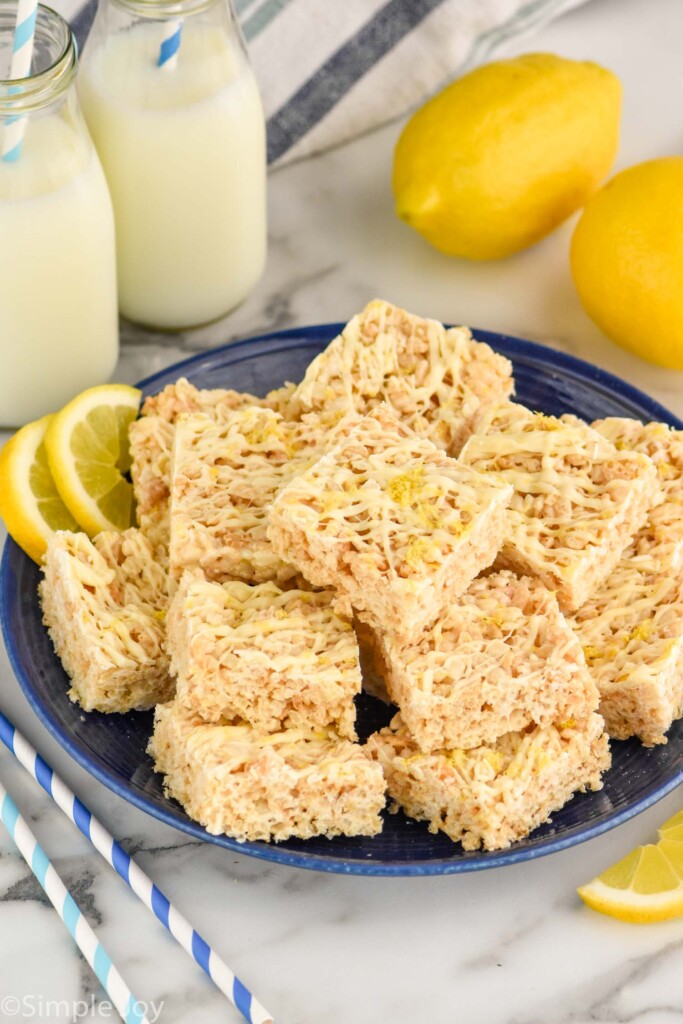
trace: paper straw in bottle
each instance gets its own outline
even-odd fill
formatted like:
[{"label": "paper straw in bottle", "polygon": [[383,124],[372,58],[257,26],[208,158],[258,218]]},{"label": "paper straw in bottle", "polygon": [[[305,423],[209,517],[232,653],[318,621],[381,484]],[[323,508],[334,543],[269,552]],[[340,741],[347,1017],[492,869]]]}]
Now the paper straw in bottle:
[{"label": "paper straw in bottle", "polygon": [[[18,0],[17,12],[10,69],[10,79],[20,79],[29,77],[31,70],[38,0]],[[4,136],[2,150],[2,161],[13,162],[19,158],[26,126],[26,118],[18,116],[5,120]]]},{"label": "paper straw in bottle", "polygon": [[178,58],[178,52],[180,47],[182,28],[182,23],[180,19],[173,19],[166,22],[164,34],[160,47],[156,65],[167,70],[172,70],[176,67]]}]

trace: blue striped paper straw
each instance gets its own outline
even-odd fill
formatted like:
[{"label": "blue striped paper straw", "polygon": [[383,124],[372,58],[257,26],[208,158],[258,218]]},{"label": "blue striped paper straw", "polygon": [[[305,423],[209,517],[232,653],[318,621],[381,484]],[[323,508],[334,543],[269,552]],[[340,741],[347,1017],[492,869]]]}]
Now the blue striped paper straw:
[{"label": "blue striped paper straw", "polygon": [[141,1012],[141,1005],[133,996],[76,903],[27,825],[16,805],[3,786],[0,783],[0,818],[32,871],[120,1015],[125,1024],[149,1024],[147,1017]]},{"label": "blue striped paper straw", "polygon": [[14,726],[4,714],[0,711],[0,739],[17,759],[120,876],[138,897],[154,914],[175,939],[196,962],[250,1024],[274,1024],[273,1018],[165,896],[84,805]]},{"label": "blue striped paper straw", "polygon": [[167,23],[157,59],[157,66],[172,70],[177,64],[177,56],[180,48],[182,29],[182,22],[179,20],[172,20]]},{"label": "blue striped paper straw", "polygon": [[[18,0],[10,73],[10,79],[21,79],[30,76],[37,12],[37,0]],[[2,150],[2,161],[13,162],[19,158],[26,126],[26,119],[22,117],[5,118],[4,136]]]}]

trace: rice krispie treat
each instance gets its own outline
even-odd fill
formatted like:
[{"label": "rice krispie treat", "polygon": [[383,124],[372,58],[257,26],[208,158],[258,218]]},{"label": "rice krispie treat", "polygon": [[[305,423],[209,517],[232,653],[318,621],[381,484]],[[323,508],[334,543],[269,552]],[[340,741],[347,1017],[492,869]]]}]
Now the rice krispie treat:
[{"label": "rice krispie treat", "polygon": [[609,734],[620,740],[636,735],[646,746],[666,742],[666,732],[683,711],[683,433],[658,422],[645,425],[634,420],[613,418],[596,422],[593,426],[620,448],[636,449],[650,456],[657,467],[663,499],[649,511],[647,521],[622,556],[617,566],[602,582],[572,621],[601,694],[601,709]]},{"label": "rice krispie treat", "polygon": [[166,560],[170,538],[169,509],[171,478],[171,462],[175,423],[179,417],[191,412],[202,412],[213,417],[226,416],[230,411],[248,407],[266,407],[278,410],[288,404],[295,386],[288,384],[269,393],[264,400],[249,394],[223,389],[198,389],[183,377],[158,394],[147,398],[142,407],[140,418],[130,425],[129,432],[132,478],[137,507],[137,521],[141,530],[153,545],[160,560]]},{"label": "rice krispie treat", "polygon": [[683,582],[680,560],[672,564],[668,559],[672,547],[651,545],[641,554],[636,543],[626,554],[590,598],[571,620],[600,693],[600,709],[611,737],[622,740],[635,735],[647,746],[666,742],[666,733],[675,719],[683,714]]},{"label": "rice krispie treat", "polygon": [[506,507],[513,489],[493,477],[485,477],[456,462],[397,419],[391,408],[383,404],[355,423],[332,450],[281,490],[270,509],[268,535],[280,557],[295,565],[311,583],[336,589],[340,606],[348,615],[353,607],[359,618],[381,631],[388,628],[407,641],[420,635],[496,556],[506,529]]},{"label": "rice krispie treat", "polygon": [[509,511],[510,530],[496,565],[539,577],[549,589],[555,589],[563,611],[573,611],[584,603],[601,580],[614,567],[636,532],[644,524],[649,507],[658,499],[659,491],[656,468],[647,456],[626,450],[618,450],[590,427],[530,411],[509,401],[486,414],[461,453],[460,460],[466,465],[498,477],[515,488]]},{"label": "rice krispie treat", "polygon": [[[637,420],[614,417],[596,421],[591,426],[620,450],[627,449],[642,453],[651,458],[657,469],[661,492],[657,513],[652,507],[647,518],[651,524],[668,524],[680,514],[683,503],[683,431],[674,429],[664,423],[654,422],[643,424]],[[660,508],[665,503],[669,503],[669,508]]]},{"label": "rice krispie treat", "polygon": [[659,468],[663,492],[674,490],[679,495],[682,487],[681,478],[683,474],[683,431],[674,429],[665,423],[651,422],[644,424],[638,420],[628,418],[611,417],[594,421],[591,426],[619,449],[625,448],[641,452],[649,456]]},{"label": "rice krispie treat", "polygon": [[136,504],[136,517],[139,528],[151,543],[160,561],[167,561],[170,531],[169,526],[170,467],[174,430],[174,426],[169,420],[157,415],[143,416],[129,425],[129,439],[131,462],[131,474]]},{"label": "rice krispie treat", "polygon": [[398,714],[389,726],[369,738],[365,749],[381,764],[386,777],[389,796],[411,817],[428,821],[430,832],[442,831],[466,850],[484,849],[489,850],[505,849],[548,820],[551,813],[559,809],[578,791],[601,789],[601,775],[610,765],[609,747],[601,716],[593,713],[581,729],[566,725],[532,727],[520,732],[508,733],[494,743],[469,750],[453,749],[427,754],[420,751]]},{"label": "rice krispie treat", "polygon": [[155,562],[150,544],[137,528],[122,533],[100,533],[92,543],[83,533],[58,532],[49,540],[44,566],[44,578],[39,587],[44,619],[57,653],[72,683],[69,696],[87,711],[118,712],[148,708],[171,697],[175,688],[168,672],[168,658],[164,649],[164,623],[167,600],[167,577],[162,567]]},{"label": "rice krispie treat", "polygon": [[180,416],[188,413],[203,412],[208,414],[220,407],[225,410],[241,408],[245,406],[257,406],[262,404],[262,400],[253,395],[223,388],[209,389],[198,389],[185,378],[179,378],[175,383],[167,385],[162,391],[145,399],[141,409],[141,417],[156,416],[174,425]]},{"label": "rice krispie treat", "polygon": [[374,300],[347,324],[344,329],[310,365],[303,380],[294,391],[289,409],[291,415],[310,411],[364,414],[381,402],[388,402],[407,425],[451,454],[456,454],[487,407],[504,399],[513,392],[512,368],[509,360],[495,353],[487,344],[475,342],[466,327],[446,328],[437,321],[417,317],[384,301]]},{"label": "rice krispie treat", "polygon": [[156,707],[154,732],[149,747],[157,771],[164,773],[166,794],[178,800],[192,818],[203,824],[212,835],[224,833],[241,841],[281,841],[293,837],[375,835],[382,830],[380,812],[385,803],[385,782],[380,766],[365,755],[363,748],[324,729],[293,729],[267,734],[244,724],[203,724],[198,718],[174,702]]},{"label": "rice krispie treat", "polygon": [[209,722],[238,717],[266,732],[288,727],[332,726],[340,736],[356,739],[354,696],[361,691],[361,680],[358,647],[352,625],[333,610],[331,593],[294,590],[283,591],[271,582],[253,586],[239,582],[213,583],[188,573],[183,578],[169,610],[167,625],[167,648],[171,656],[171,672],[177,676],[177,700]]},{"label": "rice krispie treat", "polygon": [[581,646],[560,610],[555,595],[537,580],[504,571],[478,578],[415,643],[406,645],[397,642],[390,631],[378,636],[387,669],[387,688],[420,750],[427,752],[453,747],[471,748],[494,742],[505,733],[520,731],[532,724],[547,727],[561,720],[581,726],[598,707],[598,692],[585,663]]},{"label": "rice krispie treat", "polygon": [[269,506],[278,490],[298,472],[309,465],[331,440],[341,424],[328,430],[322,429],[316,417],[307,417],[300,423],[289,423],[273,410],[255,407],[247,407],[216,419],[200,414],[184,416],[176,426],[172,471],[170,563],[172,576],[178,578],[184,569],[200,568],[210,579],[236,578],[255,583],[273,580],[283,582],[295,576],[295,570],[275,552],[266,534]]}]

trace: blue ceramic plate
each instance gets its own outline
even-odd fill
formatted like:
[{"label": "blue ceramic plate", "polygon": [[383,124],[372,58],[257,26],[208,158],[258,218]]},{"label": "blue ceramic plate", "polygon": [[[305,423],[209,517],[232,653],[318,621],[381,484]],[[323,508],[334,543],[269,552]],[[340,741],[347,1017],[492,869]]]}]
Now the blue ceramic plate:
[{"label": "blue ceramic plate", "polygon": [[[383,833],[376,837],[294,840],[280,844],[240,843],[223,836],[212,836],[187,816],[179,805],[163,796],[161,781],[145,751],[152,721],[151,712],[116,715],[85,714],[66,697],[67,680],[42,624],[37,598],[38,569],[13,542],[7,541],[0,573],[1,624],[11,663],[27,698],[44,725],[77,762],[120,796],[163,821],[191,835],[241,853],[282,863],[316,870],[377,875],[426,875],[484,869],[538,857],[587,840],[633,817],[673,789],[683,779],[683,721],[674,725],[667,745],[648,750],[633,742],[613,743],[613,765],[600,792],[575,796],[552,820],[506,852],[466,852],[443,835],[431,835],[424,824],[408,820],[402,814],[386,815]],[[588,420],[609,415],[661,420],[681,428],[683,424],[655,402],[617,378],[576,359],[515,338],[478,331],[474,334],[513,361],[519,401],[550,414],[573,412]],[[151,395],[182,375],[203,387],[225,386],[262,395],[288,380],[299,380],[311,360],[338,331],[341,325],[330,324],[275,333],[221,348],[180,363],[142,382],[144,392]],[[388,722],[387,708],[370,697],[359,698],[359,724],[363,736]]]}]

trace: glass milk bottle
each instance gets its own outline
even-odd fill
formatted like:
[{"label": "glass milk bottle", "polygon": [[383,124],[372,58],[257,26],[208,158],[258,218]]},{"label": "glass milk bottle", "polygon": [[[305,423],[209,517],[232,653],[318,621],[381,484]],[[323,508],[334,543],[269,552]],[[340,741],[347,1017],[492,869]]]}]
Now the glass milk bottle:
[{"label": "glass milk bottle", "polygon": [[242,301],[262,273],[266,248],[265,181],[265,125],[257,86],[228,0],[100,0],[95,22],[84,50],[79,81],[80,99],[104,168],[114,205],[117,234],[119,309],[125,317],[149,326],[171,330],[200,325],[221,317]]},{"label": "glass milk bottle", "polygon": [[75,44],[67,23],[49,7],[38,7],[31,76],[9,80],[16,4],[0,0],[0,426],[17,426],[57,409],[84,388],[104,382],[114,370],[118,354],[118,330],[114,225],[111,203],[101,166],[79,110],[74,85],[77,63]]}]

